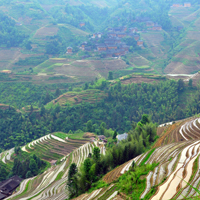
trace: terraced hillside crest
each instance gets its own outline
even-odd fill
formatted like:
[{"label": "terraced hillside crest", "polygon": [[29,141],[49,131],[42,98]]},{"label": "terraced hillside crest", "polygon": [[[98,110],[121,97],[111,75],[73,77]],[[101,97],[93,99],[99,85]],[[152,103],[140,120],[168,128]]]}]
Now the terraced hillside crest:
[{"label": "terraced hillside crest", "polygon": [[[49,134],[38,139],[22,147],[21,150],[30,153],[32,152],[40,158],[49,162],[58,160],[57,165],[53,165],[43,173],[33,177],[24,180],[20,185],[16,193],[5,199],[18,199],[22,200],[29,199],[36,199],[40,200],[42,199],[63,200],[68,198],[68,194],[66,188],[66,182],[68,178],[68,173],[69,167],[71,163],[76,163],[77,167],[79,168],[84,160],[88,157],[89,153],[92,153],[95,146],[99,146],[101,154],[105,154],[105,147],[101,145],[100,147],[97,142],[91,143],[86,139],[71,139],[67,136],[65,139],[61,139],[62,137],[57,137],[56,133],[52,134]],[[5,163],[13,162],[14,147],[0,154],[0,160]],[[61,135],[64,137],[65,133],[58,133],[57,135]]]}]

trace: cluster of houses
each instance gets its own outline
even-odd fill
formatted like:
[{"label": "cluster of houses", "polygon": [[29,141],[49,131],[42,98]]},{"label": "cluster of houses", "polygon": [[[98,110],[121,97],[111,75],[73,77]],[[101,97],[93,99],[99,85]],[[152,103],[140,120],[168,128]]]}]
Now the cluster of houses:
[{"label": "cluster of houses", "polygon": [[17,176],[14,176],[6,180],[1,182],[0,185],[0,200],[4,199],[11,195],[12,195],[13,191],[15,191],[18,186],[19,186],[23,179],[21,179],[21,178]]},{"label": "cluster of houses", "polygon": [[[107,142],[106,136],[102,135],[98,135],[98,139],[94,138],[96,137],[91,137],[90,140],[92,142],[98,141],[97,142],[106,144]],[[117,143],[118,143],[123,140],[126,140],[128,138],[128,134],[126,133],[122,134],[117,135],[116,139],[117,137]]]},{"label": "cluster of houses", "polygon": [[191,7],[191,3],[189,2],[185,2],[184,4],[176,3],[173,4],[172,7],[176,7],[176,8],[180,7],[184,7],[188,8]]},{"label": "cluster of houses", "polygon": [[[106,33],[100,33],[102,32],[94,33],[90,39],[90,42],[83,42],[80,47],[83,51],[93,52],[98,52],[105,57],[118,57],[126,54],[129,50],[130,46],[129,46],[124,42],[123,42],[122,38],[126,37],[130,37],[134,39],[136,42],[137,46],[143,48],[144,42],[140,38],[139,34],[137,34],[138,32],[138,28],[136,27],[127,28],[128,27],[124,26],[120,27],[108,28],[107,29]],[[155,23],[148,18],[146,17],[136,17],[135,22],[141,23],[145,23],[146,25],[147,30],[160,31],[162,30],[162,26],[158,25],[160,24]],[[68,47],[66,53],[69,54],[73,53],[73,51],[72,47]],[[82,22],[79,24],[81,27],[85,25],[85,24],[86,23]],[[103,34],[104,35],[103,39],[102,41],[102,39]]]},{"label": "cluster of houses", "polygon": [[103,34],[104,33],[94,33],[91,38],[91,42],[94,44],[95,48],[93,49],[89,46],[87,42],[82,43],[80,48],[84,51],[91,51],[93,50],[100,53],[100,54],[104,54],[105,57],[117,57],[123,55],[125,55],[129,50],[129,46],[124,43],[121,39],[128,36],[133,38],[137,41],[137,45],[141,47],[143,47],[143,41],[138,39],[140,39],[140,36],[137,34],[138,30],[136,27],[128,29],[127,31],[127,27],[117,27],[115,28],[108,28],[107,31],[107,35],[105,39],[104,37],[103,43],[99,43],[99,40],[102,38]]}]

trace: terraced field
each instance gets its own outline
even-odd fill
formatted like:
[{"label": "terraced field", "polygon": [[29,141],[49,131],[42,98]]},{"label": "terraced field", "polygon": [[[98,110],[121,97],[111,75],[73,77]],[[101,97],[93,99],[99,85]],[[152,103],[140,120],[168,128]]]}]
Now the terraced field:
[{"label": "terraced field", "polygon": [[33,152],[42,159],[43,159],[50,162],[52,160],[57,160],[63,158],[63,157],[68,155],[74,150],[78,148],[82,145],[88,142],[87,140],[73,140],[67,139],[69,140],[64,140],[52,134],[49,134],[39,139],[34,141],[23,147],[22,148],[23,151],[29,152]]},{"label": "terraced field", "polygon": [[[133,161],[138,165],[157,163],[160,163],[154,170],[149,172],[144,178],[146,178],[146,187],[140,197],[142,199],[148,194],[152,194],[150,200],[182,199],[191,198],[200,195],[196,189],[200,189],[200,180],[199,176],[200,170],[200,161],[199,157],[200,151],[200,142],[199,138],[200,134],[200,118],[192,118],[174,123],[168,123],[166,126],[162,125],[157,129],[160,136],[158,141],[155,145],[156,148],[152,149],[145,153],[127,162],[108,173],[102,180],[111,185],[96,190],[89,194],[84,194],[75,200],[86,199],[102,199],[102,195],[107,194],[106,199],[127,199],[125,195],[120,193],[112,182],[116,180],[121,175],[130,169]],[[152,188],[156,191],[152,193]]]},{"label": "terraced field", "polygon": [[[7,199],[13,199],[11,200],[17,199],[24,200],[29,199],[40,200],[44,199],[53,200],[63,200],[67,198],[68,198],[68,194],[66,190],[66,182],[68,174],[68,170],[69,166],[72,162],[76,163],[79,168],[81,164],[85,159],[86,159],[89,153],[92,153],[92,149],[94,148],[95,144],[87,143],[89,142],[85,143],[86,142],[80,140],[79,144],[84,143],[83,145],[76,149],[70,154],[69,154],[62,159],[61,164],[57,165],[58,166],[53,166],[42,174],[35,177],[29,179],[25,179],[21,184],[18,191]],[[34,147],[38,145],[38,143],[44,143],[46,139],[47,140],[50,140],[49,137],[52,137],[51,140],[58,139],[58,138],[51,135],[49,135],[39,139],[39,141],[35,141],[26,146],[27,150],[29,150]],[[57,144],[58,142],[62,142],[65,144],[74,146],[76,140],[68,140],[65,143],[60,139],[60,141],[57,140]],[[28,145],[29,149],[27,147]]]}]

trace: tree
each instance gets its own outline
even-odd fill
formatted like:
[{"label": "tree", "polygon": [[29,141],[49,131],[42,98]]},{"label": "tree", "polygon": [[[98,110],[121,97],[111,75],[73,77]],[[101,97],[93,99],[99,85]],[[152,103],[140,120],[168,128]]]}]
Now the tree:
[{"label": "tree", "polygon": [[56,98],[57,97],[60,95],[60,91],[59,88],[57,88],[55,94]]},{"label": "tree", "polygon": [[177,85],[178,83],[178,91],[181,92],[184,90],[185,86],[185,84],[183,80],[181,79],[179,79]]},{"label": "tree", "polygon": [[78,171],[77,167],[75,163],[72,163],[70,166],[69,172],[68,175],[68,180],[67,185],[70,195],[70,197],[73,197],[77,195],[78,193],[78,180],[76,175]]},{"label": "tree", "polygon": [[94,147],[93,152],[93,158],[95,162],[98,162],[100,158],[100,149],[98,147]]},{"label": "tree", "polygon": [[37,175],[38,171],[38,167],[36,161],[32,158],[31,157],[29,167],[33,175]]},{"label": "tree", "polygon": [[192,79],[189,79],[188,86],[191,87],[192,87],[193,81]]},{"label": "tree", "polygon": [[44,105],[42,105],[40,113],[41,116],[44,116],[46,111]]},{"label": "tree", "polygon": [[139,121],[143,124],[149,123],[150,121],[149,116],[147,114],[143,114],[142,117],[141,121]]},{"label": "tree", "polygon": [[110,71],[108,77],[109,80],[113,80],[113,72]]},{"label": "tree", "polygon": [[72,163],[70,166],[70,167],[68,175],[68,180],[69,182],[72,178],[78,171],[77,167],[75,163]]},{"label": "tree", "polygon": [[29,178],[33,176],[33,175],[30,170],[26,173],[26,178]]},{"label": "tree", "polygon": [[92,122],[93,121],[89,120],[86,125],[87,131],[88,132],[93,132],[93,129]]},{"label": "tree", "polygon": [[116,139],[117,133],[117,131],[115,130],[113,135],[113,139]]}]

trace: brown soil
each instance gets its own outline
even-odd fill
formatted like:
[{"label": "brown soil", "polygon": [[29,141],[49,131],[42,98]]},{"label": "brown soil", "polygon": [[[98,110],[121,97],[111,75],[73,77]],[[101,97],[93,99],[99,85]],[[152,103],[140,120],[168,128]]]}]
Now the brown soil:
[{"label": "brown soil", "polygon": [[87,132],[83,135],[83,138],[88,138],[95,137],[97,136],[93,133]]}]

